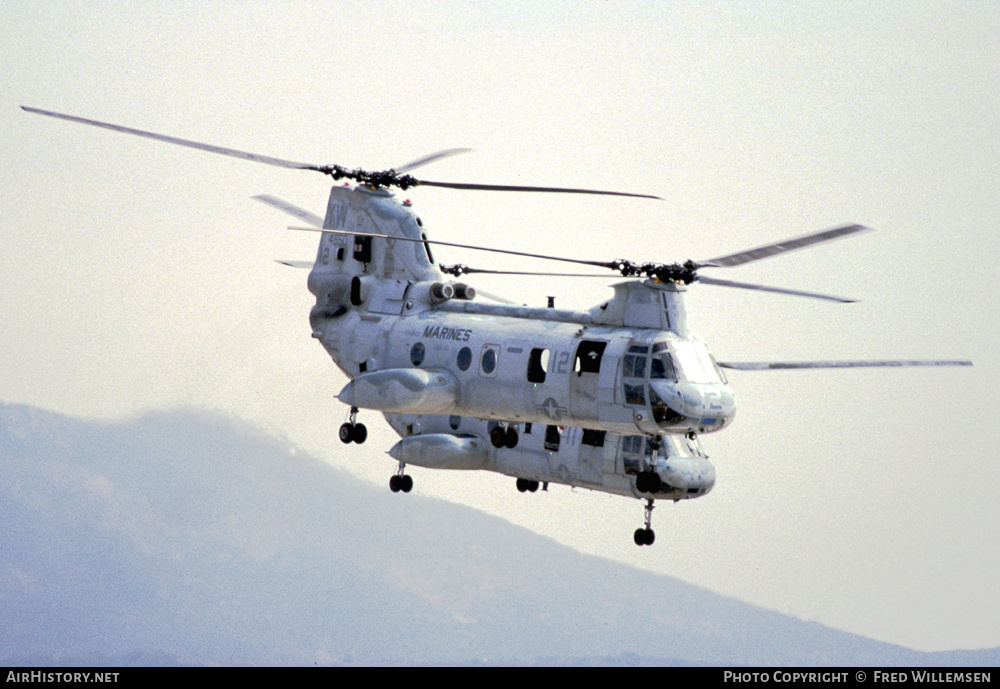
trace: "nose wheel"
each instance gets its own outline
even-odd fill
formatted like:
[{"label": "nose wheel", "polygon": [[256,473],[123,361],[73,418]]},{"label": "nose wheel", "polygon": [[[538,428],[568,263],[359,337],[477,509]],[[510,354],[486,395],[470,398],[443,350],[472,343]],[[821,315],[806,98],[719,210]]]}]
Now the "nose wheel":
[{"label": "nose wheel", "polygon": [[637,529],[634,533],[634,541],[637,546],[652,545],[655,540],[655,534],[651,527],[651,515],[654,508],[654,503],[653,499],[648,499],[644,512],[645,527]]}]

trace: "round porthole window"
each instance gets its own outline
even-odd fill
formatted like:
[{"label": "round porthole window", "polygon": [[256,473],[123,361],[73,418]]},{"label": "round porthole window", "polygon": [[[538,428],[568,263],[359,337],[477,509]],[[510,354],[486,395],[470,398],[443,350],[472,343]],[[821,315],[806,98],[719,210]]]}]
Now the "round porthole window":
[{"label": "round porthole window", "polygon": [[425,357],[425,347],[422,343],[418,342],[411,347],[410,358],[413,366],[419,367],[422,363]]},{"label": "round porthole window", "polygon": [[497,362],[497,355],[495,350],[491,348],[484,350],[481,359],[481,367],[484,374],[492,374],[496,368]]},{"label": "round porthole window", "polygon": [[449,424],[452,430],[458,430],[462,419],[462,417],[457,415],[451,415],[449,418]]},{"label": "round porthole window", "polygon": [[471,349],[467,347],[463,347],[458,353],[456,363],[460,370],[465,371],[470,367],[472,359],[472,354]]}]

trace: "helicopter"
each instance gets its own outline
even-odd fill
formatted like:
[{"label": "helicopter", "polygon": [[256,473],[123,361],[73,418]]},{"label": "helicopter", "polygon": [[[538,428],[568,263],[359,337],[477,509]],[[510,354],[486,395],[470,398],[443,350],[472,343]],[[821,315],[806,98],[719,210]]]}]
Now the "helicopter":
[{"label": "helicopter", "polygon": [[[644,524],[632,534],[636,546],[653,545],[652,513],[656,500],[678,501],[702,497],[712,491],[717,474],[698,436],[720,431],[732,423],[738,405],[724,371],[901,366],[971,366],[971,361],[942,360],[717,362],[706,343],[688,325],[685,293],[696,283],[846,303],[853,299],[703,276],[701,270],[729,268],[869,231],[865,225],[848,224],[710,259],[671,264],[558,257],[430,239],[409,200],[399,201],[392,191],[424,186],[463,190],[579,194],[660,199],[649,194],[591,189],[436,182],[413,178],[410,171],[469,149],[447,149],[382,172],[289,161],[25,106],[28,112],[284,168],[316,171],[348,184],[332,186],[323,218],[268,194],[252,197],[305,223],[288,229],[320,233],[315,261],[280,261],[289,266],[309,269],[307,287],[317,300],[309,313],[311,333],[350,380],[336,396],[349,410],[338,436],[343,444],[363,444],[369,435],[359,413],[379,411],[401,439],[387,453],[398,465],[388,484],[393,492],[409,493],[414,486],[406,465],[437,469],[497,472],[514,478],[519,492],[535,492],[555,483],[644,500]],[[440,246],[554,261],[605,270],[618,277],[611,297],[585,311],[547,308],[525,307],[477,290],[462,277],[475,274],[595,276],[591,273],[538,273],[482,269],[435,263],[432,247]]]}]

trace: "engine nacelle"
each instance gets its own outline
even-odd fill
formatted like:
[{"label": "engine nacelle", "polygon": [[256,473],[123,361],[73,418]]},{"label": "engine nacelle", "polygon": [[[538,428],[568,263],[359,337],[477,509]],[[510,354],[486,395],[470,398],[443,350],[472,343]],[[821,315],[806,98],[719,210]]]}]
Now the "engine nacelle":
[{"label": "engine nacelle", "polygon": [[475,437],[461,437],[449,434],[436,433],[405,437],[389,450],[389,455],[395,459],[404,463],[433,469],[476,470],[485,468],[488,454],[487,443]]},{"label": "engine nacelle", "polygon": [[343,388],[337,399],[350,406],[387,412],[430,414],[442,414],[452,410],[456,402],[459,384],[449,372],[420,369],[400,369],[396,368],[360,374]]}]

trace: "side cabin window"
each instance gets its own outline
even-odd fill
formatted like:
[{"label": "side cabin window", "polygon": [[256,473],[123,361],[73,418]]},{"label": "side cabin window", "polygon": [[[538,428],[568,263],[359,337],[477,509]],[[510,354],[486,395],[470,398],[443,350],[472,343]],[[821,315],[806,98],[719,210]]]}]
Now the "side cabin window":
[{"label": "side cabin window", "polygon": [[464,347],[458,351],[456,358],[456,366],[462,371],[468,370],[472,362],[472,350],[468,347]]},{"label": "side cabin window", "polygon": [[527,374],[527,378],[528,382],[537,383],[544,383],[546,378],[546,374],[550,357],[548,349],[534,348],[530,353]]},{"label": "side cabin window", "polygon": [[606,432],[602,430],[583,429],[581,444],[596,447],[604,447]]},{"label": "side cabin window", "polygon": [[623,359],[622,377],[623,381],[623,391],[626,404],[633,405],[645,406],[646,402],[645,395],[645,380],[648,361],[649,345],[631,345]]},{"label": "side cabin window", "polygon": [[559,451],[560,442],[561,438],[561,434],[558,426],[552,425],[548,425],[545,432],[544,445],[545,450],[553,452]]},{"label": "side cabin window", "polygon": [[487,377],[495,377],[498,364],[498,357],[500,349],[499,345],[492,345],[488,344],[483,346],[481,353],[480,366],[480,375]]},{"label": "side cabin window", "polygon": [[582,340],[578,346],[575,360],[574,369],[578,376],[584,373],[599,373],[601,361],[607,342]]}]

